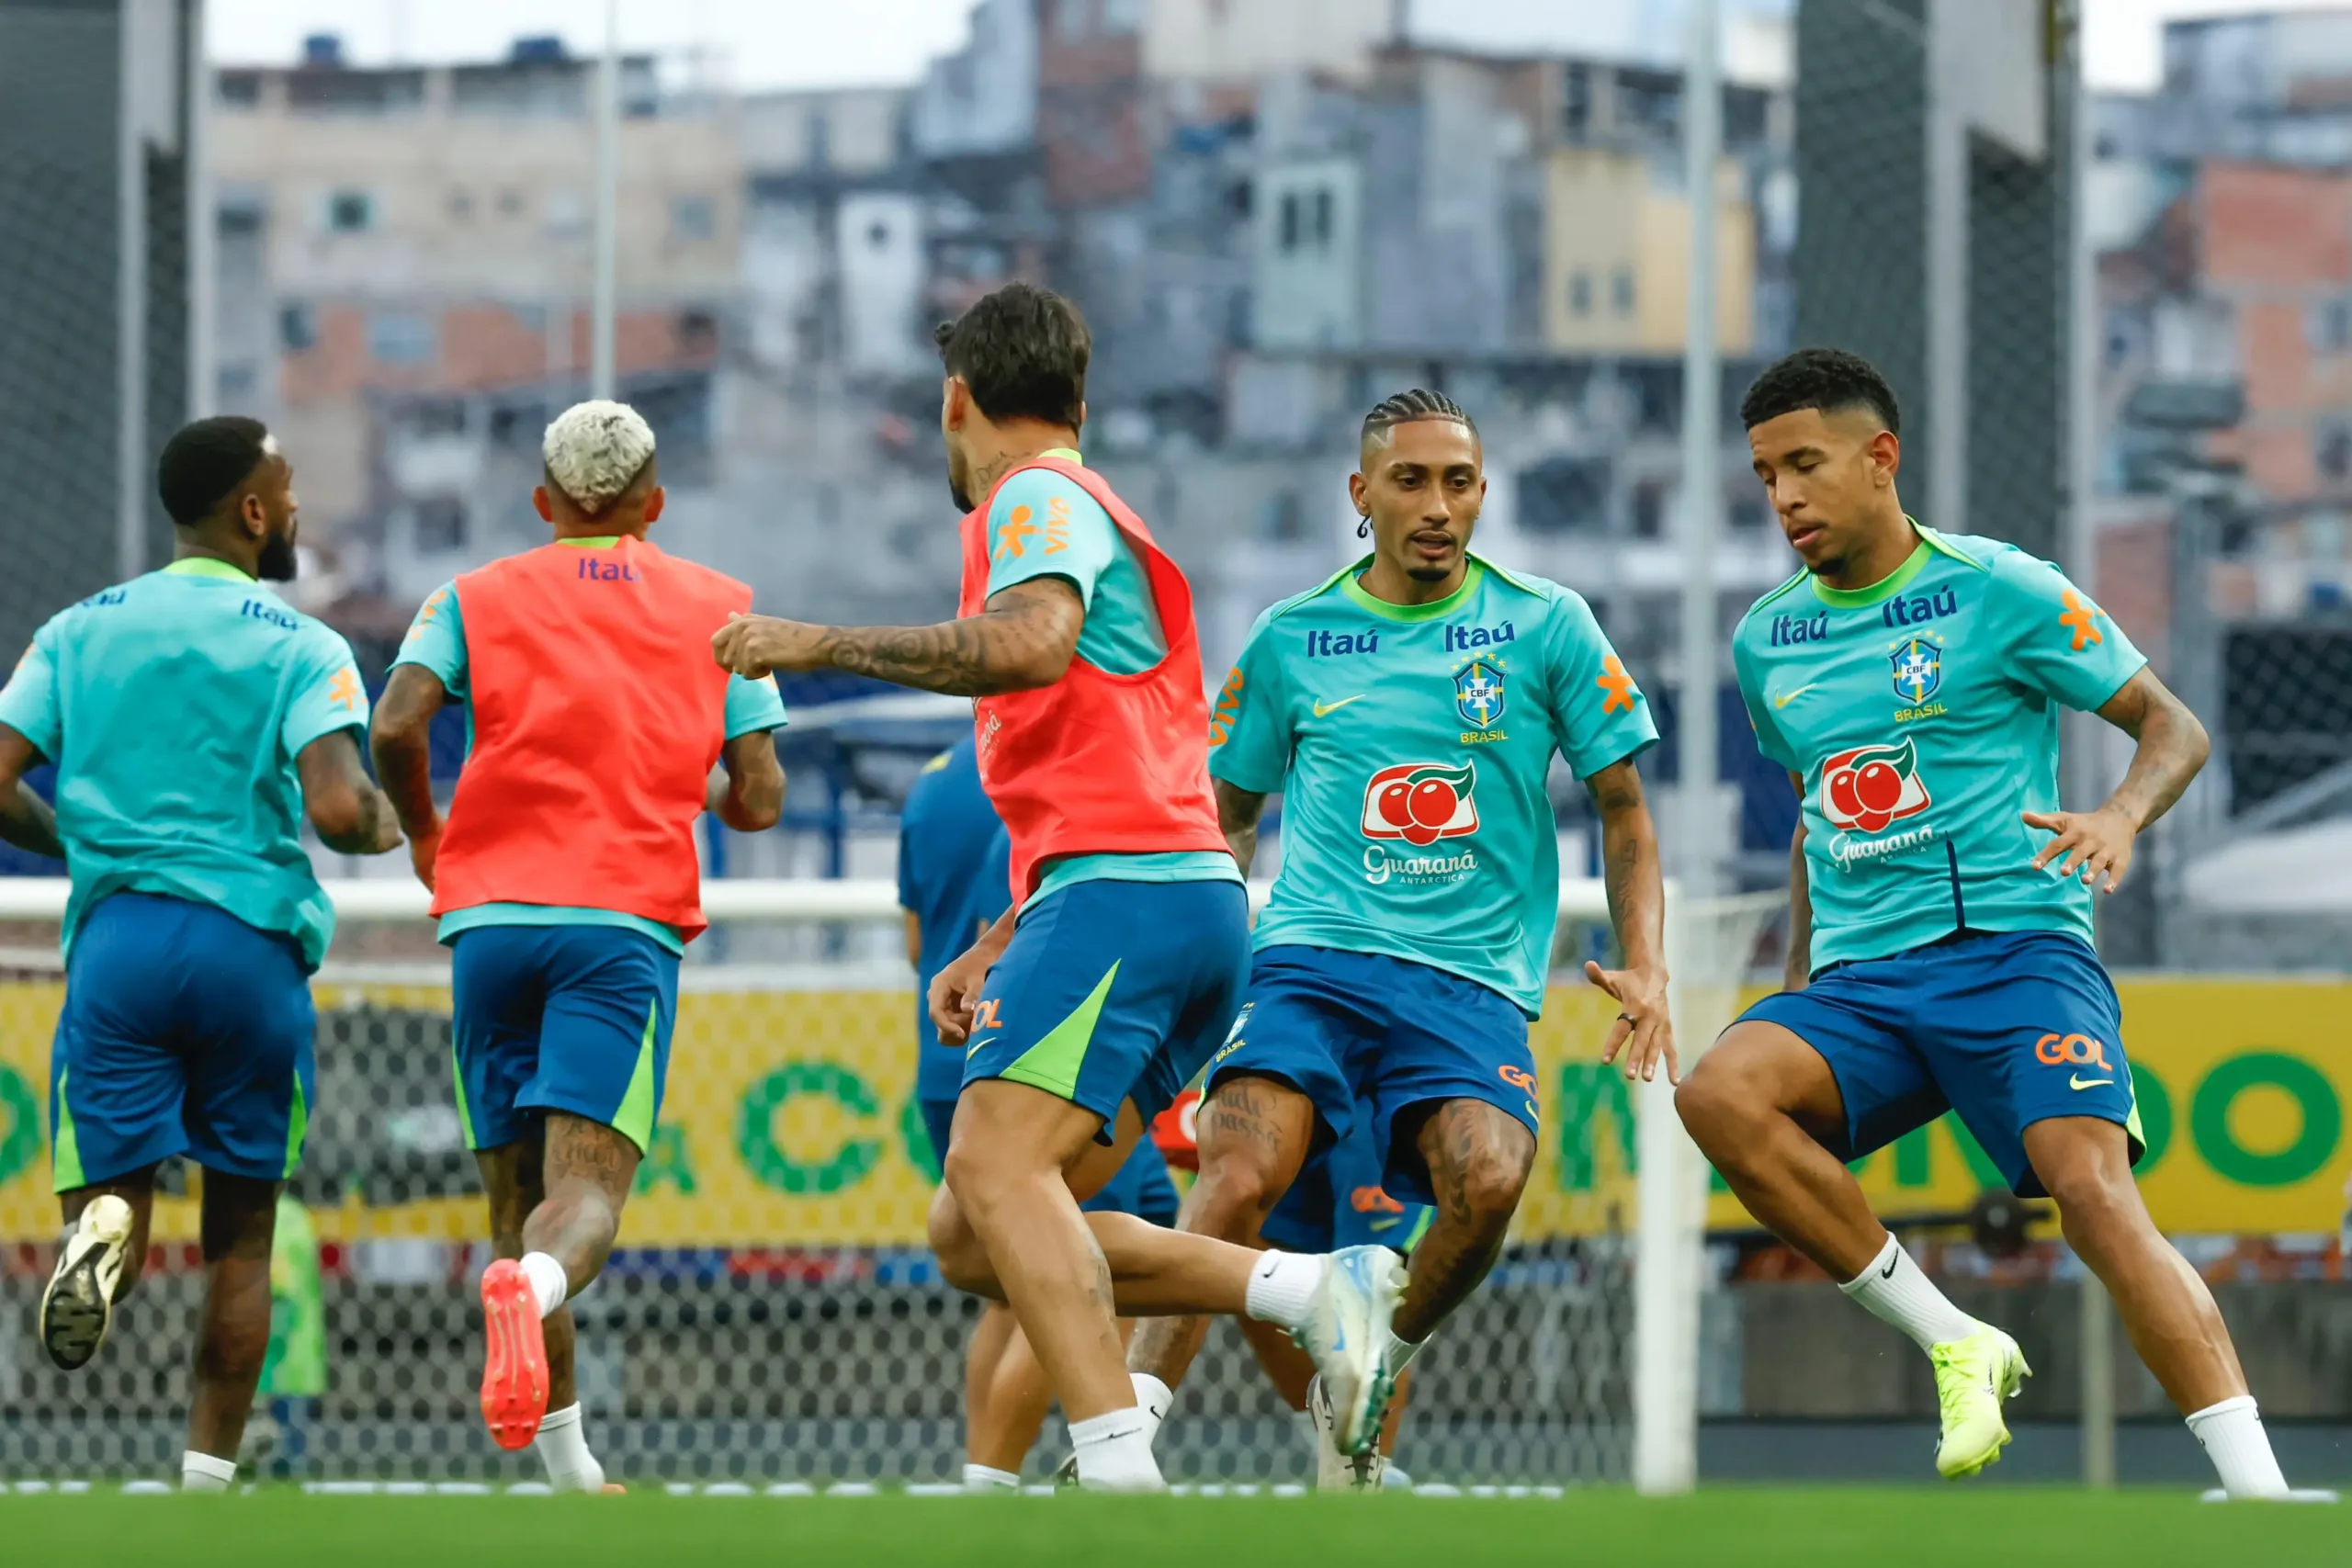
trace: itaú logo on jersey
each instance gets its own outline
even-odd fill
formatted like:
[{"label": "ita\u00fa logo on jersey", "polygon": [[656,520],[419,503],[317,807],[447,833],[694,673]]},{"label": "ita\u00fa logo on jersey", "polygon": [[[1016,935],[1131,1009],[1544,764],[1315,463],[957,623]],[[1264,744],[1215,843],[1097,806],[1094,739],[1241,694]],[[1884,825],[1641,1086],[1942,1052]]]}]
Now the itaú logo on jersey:
[{"label": "ita\u00fa logo on jersey", "polygon": [[1424,763],[1395,765],[1379,770],[1368,779],[1363,805],[1362,831],[1373,840],[1401,840],[1416,847],[1424,847],[1443,839],[1474,834],[1480,826],[1474,800],[1475,765],[1466,761],[1456,764]]},{"label": "ita\u00fa logo on jersey", "polygon": [[1822,764],[1819,807],[1828,821],[1840,829],[1877,834],[1894,822],[1923,813],[1932,802],[1918,772],[1916,745],[1907,739],[1900,744],[1859,747],[1832,756]]}]

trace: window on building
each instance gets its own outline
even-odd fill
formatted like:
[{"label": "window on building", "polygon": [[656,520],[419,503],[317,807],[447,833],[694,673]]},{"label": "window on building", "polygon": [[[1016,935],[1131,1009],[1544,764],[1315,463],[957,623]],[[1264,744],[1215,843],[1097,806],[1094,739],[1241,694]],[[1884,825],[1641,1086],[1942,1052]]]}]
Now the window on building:
[{"label": "window on building", "polygon": [[707,242],[714,237],[717,228],[717,209],[715,200],[707,195],[684,195],[673,197],[671,204],[671,231],[673,239],[680,243],[694,243]]},{"label": "window on building", "polygon": [[2314,461],[2320,475],[2326,480],[2342,481],[2352,477],[2352,427],[2340,423],[2329,422],[2319,426],[2313,433]]},{"label": "window on building", "polygon": [[1589,65],[1579,62],[1570,62],[1565,67],[1563,89],[1562,130],[1565,139],[1571,141],[1582,141],[1589,134],[1592,110],[1592,86]]},{"label": "window on building", "polygon": [[461,222],[469,220],[473,213],[473,199],[470,192],[461,187],[453,187],[448,194],[447,203],[447,214],[452,220]]},{"label": "window on building", "polygon": [[368,329],[369,357],[379,363],[393,365],[421,365],[432,362],[437,346],[433,321],[421,313],[398,310],[378,310],[370,313]]},{"label": "window on building", "polygon": [[1572,315],[1578,318],[1589,317],[1592,306],[1592,281],[1589,273],[1580,269],[1572,273],[1568,280],[1567,296],[1568,308]]},{"label": "window on building", "polygon": [[1635,300],[1635,283],[1634,272],[1629,268],[1620,268],[1613,274],[1611,289],[1613,309],[1619,316],[1630,316],[1634,311]]},{"label": "window on building", "polygon": [[1519,471],[1517,520],[1522,532],[1542,536],[1584,532],[1600,533],[1604,527],[1610,468],[1605,459],[1560,457],[1541,461]]},{"label": "window on building", "polygon": [[512,218],[519,216],[524,210],[524,199],[519,190],[509,187],[500,191],[497,201],[497,210],[502,217]]},{"label": "window on building", "polygon": [[1302,224],[1302,205],[1298,192],[1292,191],[1283,194],[1280,211],[1280,249],[1286,254],[1296,251],[1300,243]]},{"label": "window on building", "polygon": [[285,351],[294,353],[303,352],[313,346],[316,337],[315,321],[311,305],[297,302],[282,306],[278,312],[278,331],[281,345]]},{"label": "window on building", "polygon": [[414,513],[415,547],[419,553],[447,553],[463,549],[467,543],[469,519],[465,501],[458,496],[434,496],[418,501]]},{"label": "window on building", "polygon": [[412,434],[421,436],[451,436],[464,434],[468,422],[468,411],[465,401],[453,398],[422,400],[411,410],[407,423]]},{"label": "window on building", "polygon": [[1333,237],[1335,200],[1334,194],[1329,187],[1316,190],[1313,199],[1313,235],[1317,249],[1329,250]]},{"label": "window on building", "polygon": [[222,363],[216,371],[216,394],[220,403],[232,409],[248,403],[254,396],[259,385],[258,368],[250,362]]},{"label": "window on building", "polygon": [[1657,479],[1646,479],[1634,485],[1631,496],[1631,530],[1635,538],[1650,540],[1659,539],[1666,535],[1668,511],[1667,482]]},{"label": "window on building", "polygon": [[375,209],[371,196],[366,191],[347,188],[335,190],[329,195],[325,208],[325,224],[330,231],[339,233],[358,233],[368,231],[375,226]]},{"label": "window on building", "polygon": [[2352,349],[2352,300],[2334,299],[2312,305],[2307,313],[2306,331],[2311,348],[2316,353],[2341,354]]},{"label": "window on building", "polygon": [[1289,543],[1304,539],[1306,532],[1305,512],[1299,494],[1291,489],[1273,491],[1265,501],[1261,519],[1261,534],[1272,542]]}]

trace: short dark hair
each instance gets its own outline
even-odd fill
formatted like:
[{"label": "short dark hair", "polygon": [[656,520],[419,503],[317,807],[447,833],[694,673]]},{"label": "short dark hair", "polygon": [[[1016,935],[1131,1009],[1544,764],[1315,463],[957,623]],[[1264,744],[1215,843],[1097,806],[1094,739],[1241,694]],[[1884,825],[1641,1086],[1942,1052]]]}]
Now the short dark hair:
[{"label": "short dark hair", "polygon": [[168,515],[178,526],[192,527],[201,523],[251,475],[266,453],[267,429],[260,421],[242,416],[217,416],[196,421],[181,428],[165,444],[157,465],[158,494]]},{"label": "short dark hair", "polygon": [[1751,428],[1784,414],[1810,408],[1830,414],[1867,407],[1891,434],[1900,434],[1899,407],[1893,389],[1878,370],[1861,356],[1837,348],[1813,347],[1794,351],[1768,367],[1747,389],[1739,408],[1743,428]]},{"label": "short dark hair", "polygon": [[1463,409],[1442,392],[1416,388],[1387,397],[1364,416],[1360,440],[1364,443],[1385,438],[1396,425],[1423,420],[1445,420],[1460,423],[1477,439],[1478,433],[1476,424]]},{"label": "short dark hair", "polygon": [[956,321],[940,323],[934,333],[946,372],[966,381],[981,412],[992,422],[1025,418],[1076,429],[1083,423],[1086,377],[1091,356],[1091,334],[1081,313],[1069,299],[1052,290],[1017,282],[1002,286],[977,301]]}]

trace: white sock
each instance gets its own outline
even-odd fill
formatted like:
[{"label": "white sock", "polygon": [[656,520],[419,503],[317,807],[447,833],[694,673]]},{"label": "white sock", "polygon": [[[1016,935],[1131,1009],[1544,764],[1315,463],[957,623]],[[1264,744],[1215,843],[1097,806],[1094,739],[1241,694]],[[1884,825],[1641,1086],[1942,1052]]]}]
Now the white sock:
[{"label": "white sock", "polygon": [[576,1402],[561,1410],[548,1413],[542,1420],[534,1444],[545,1466],[550,1485],[557,1491],[600,1495],[605,1479],[603,1468],[591,1450],[585,1437],[582,1404]]},{"label": "white sock", "polygon": [[1951,1303],[1917,1266],[1891,1234],[1882,1250],[1859,1277],[1841,1285],[1844,1292],[1875,1316],[1909,1336],[1922,1349],[1968,1337],[1984,1325]]},{"label": "white sock", "polygon": [[551,1256],[541,1252],[528,1252],[520,1258],[520,1267],[531,1285],[543,1319],[563,1306],[569,1295],[568,1277],[562,1264]]},{"label": "white sock", "polygon": [[2262,1425],[2255,1398],[2243,1394],[2187,1416],[2186,1421],[2211,1461],[2229,1499],[2282,1499],[2290,1491]]},{"label": "white sock", "polygon": [[1146,1441],[1148,1446],[1156,1441],[1157,1434],[1172,1406],[1172,1390],[1161,1380],[1152,1373],[1131,1371],[1130,1377],[1137,1405],[1147,1417]]},{"label": "white sock", "polygon": [[1018,1490],[1023,1483],[1018,1473],[967,1461],[963,1470],[963,1485],[967,1491]]},{"label": "white sock", "polygon": [[1386,1371],[1392,1378],[1401,1375],[1427,1343],[1426,1339],[1418,1341],[1406,1339],[1391,1331],[1384,1354],[1384,1360]]},{"label": "white sock", "polygon": [[182,1491],[187,1492],[225,1492],[235,1479],[237,1466],[233,1460],[219,1458],[190,1450],[184,1451],[181,1471]]},{"label": "white sock", "polygon": [[1295,1330],[1305,1322],[1316,1293],[1330,1266],[1328,1257],[1270,1251],[1261,1254],[1247,1283],[1246,1306],[1248,1316]]},{"label": "white sock", "polygon": [[1080,1484],[1087,1490],[1126,1492],[1160,1491],[1166,1487],[1151,1451],[1146,1412],[1132,1406],[1069,1424]]}]

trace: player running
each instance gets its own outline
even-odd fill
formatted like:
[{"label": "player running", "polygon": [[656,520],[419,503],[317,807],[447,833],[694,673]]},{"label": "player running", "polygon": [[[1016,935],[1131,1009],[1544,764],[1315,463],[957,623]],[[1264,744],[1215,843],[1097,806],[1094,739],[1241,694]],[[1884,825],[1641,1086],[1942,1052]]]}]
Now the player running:
[{"label": "player running", "polygon": [[[1996,1461],[2009,1438],[2001,1405],[2030,1371],[2013,1339],[1953,1306],[1875,1219],[1846,1165],[1953,1109],[2018,1194],[2055,1198],[2066,1239],[2112,1293],[2134,1345],[2203,1444],[2232,1498],[2288,1495],[2223,1322],[2203,1282],[2153,1224],[2130,1172],[2143,1145],[2115,993],[2091,946],[2093,887],[2113,892],[2131,866],[2136,834],[2177,801],[2209,753],[2205,731],[2098,607],[2050,565],[1994,539],[1937,534],[1906,517],[1897,495],[1898,407],[1884,379],[1852,354],[1808,348],[1767,368],[1742,401],[1755,468],[1804,569],[1752,606],[1735,635],[1736,674],[1764,754],[1790,771],[1804,807],[1792,853],[1792,932],[1785,990],[1751,1007],[1703,1059],[1677,1096],[1683,1122],[1751,1214],[1826,1270],[1858,1303],[1915,1339],[1934,1364],[1942,1415],[1938,1470],[1956,1480]],[[2059,809],[2059,707],[2095,711],[2138,743],[2125,778],[2095,811]]]},{"label": "player running", "polygon": [[[1286,854],[1257,930],[1249,998],[1211,1065],[1198,1125],[1203,1175],[1185,1205],[1185,1228],[1238,1241],[1252,1238],[1312,1154],[1366,1121],[1386,1192],[1434,1206],[1373,1387],[1326,1390],[1339,1451],[1368,1458],[1387,1390],[1439,1323],[1477,1286],[1498,1256],[1535,1156],[1539,1113],[1527,1022],[1541,1013],[1557,909],[1556,829],[1544,780],[1555,750],[1585,784],[1600,812],[1609,901],[1625,967],[1586,972],[1623,1007],[1602,1054],[1642,1078],[1676,1070],[1662,947],[1663,888],[1657,842],[1634,758],[1657,739],[1646,705],[1580,596],[1553,582],[1502,571],[1467,548],[1486,494],[1479,435],[1467,414],[1443,395],[1417,389],[1385,400],[1365,417],[1351,491],[1372,554],[1261,615],[1216,705],[1210,764],[1224,831],[1246,868],[1267,795],[1284,794]],[[1173,1382],[1197,1351],[1204,1324],[1147,1325],[1130,1357],[1136,1373]]]},{"label": "player running", "polygon": [[[652,431],[632,408],[601,400],[572,406],[547,428],[536,508],[554,526],[554,542],[460,576],[424,602],[400,651],[377,716],[372,750],[452,953],[456,1103],[486,1186],[494,1256],[481,1282],[488,1348],[481,1403],[493,1439],[510,1450],[536,1442],[557,1490],[607,1489],[581,1425],[568,1299],[594,1280],[615,1244],[620,1214],[661,1110],[684,945],[705,930],[694,829],[706,808],[738,831],[763,831],[778,820],[785,784],[771,735],[786,718],[773,682],[728,679],[700,653],[700,640],[751,600],[745,585],[662,551],[645,537],[663,509]],[[433,715],[450,701],[466,705],[469,750],[445,826],[432,794],[428,734]]]},{"label": "player running", "polygon": [[1051,292],[1015,283],[987,296],[939,334],[946,375],[942,418],[953,494],[967,508],[960,618],[923,628],[844,628],[747,616],[712,638],[712,655],[739,674],[835,668],[928,690],[974,695],[979,773],[1011,835],[1013,908],[933,982],[931,1007],[946,1040],[971,1042],[931,1236],[951,1281],[1012,1305],[1069,1416],[1081,1484],[1099,1489],[1155,1489],[1163,1484],[1148,1443],[1155,1420],[1125,1371],[1117,1314],[1244,1311],[1298,1331],[1335,1387],[1373,1382],[1372,1344],[1402,1281],[1396,1255],[1374,1247],[1317,1259],[1261,1253],[1161,1229],[1127,1215],[1081,1213],[1071,1192],[1091,1190],[1209,1055],[1238,1006],[1248,949],[1247,897],[1217,823],[1204,761],[1207,716],[1188,582],[1143,523],[1079,457],[1090,339],[1077,310]]},{"label": "player running", "polygon": [[[291,466],[260,422],[224,416],[186,425],[163,448],[157,488],[176,532],[173,563],[67,608],[42,626],[0,697],[0,838],[66,862],[73,885],[62,929],[67,985],[51,1063],[54,1182],[68,1227],[40,1308],[40,1338],[52,1363],[71,1371],[91,1360],[145,1262],[156,1167],[182,1154],[202,1168],[200,1243],[206,1275],[182,1478],[187,1491],[228,1487],[269,1341],[271,1249],[280,1186],[297,1168],[312,1105],[314,1013],[307,982],[329,946],[335,919],[300,836],[305,816],[330,850],[380,854],[401,841],[390,803],[369,784],[359,756],[368,704],[345,640],[260,585],[296,576],[297,507]],[[57,764],[55,815],[22,781],[44,759]]]},{"label": "player running", "polygon": [[[968,735],[927,764],[910,789],[902,812],[899,852],[899,903],[906,913],[909,960],[917,971],[918,1107],[935,1157],[946,1151],[965,1060],[961,1046],[945,1043],[929,1015],[927,998],[934,976],[992,928],[1010,902],[1010,839],[980,784],[973,738]],[[973,1489],[1014,1488],[1052,1402],[1053,1389],[1008,1307],[988,1303],[967,1345],[966,1382],[967,1449],[963,1483]],[[1083,1211],[1131,1213],[1161,1226],[1173,1224],[1180,1202],[1164,1159],[1149,1138],[1142,1138],[1108,1184],[1080,1203]]]}]

